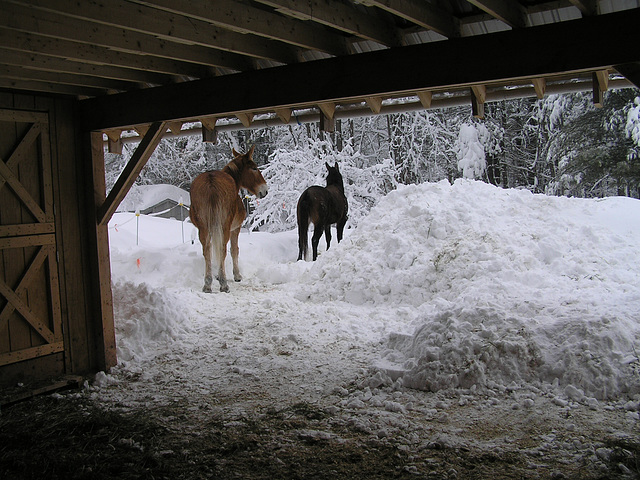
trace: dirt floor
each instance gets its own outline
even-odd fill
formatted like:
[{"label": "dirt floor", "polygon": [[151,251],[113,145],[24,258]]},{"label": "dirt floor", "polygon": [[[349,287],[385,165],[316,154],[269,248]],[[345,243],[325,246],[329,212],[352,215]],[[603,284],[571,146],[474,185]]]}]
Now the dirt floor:
[{"label": "dirt floor", "polygon": [[624,413],[614,409],[596,413],[586,407],[569,410],[544,402],[527,412],[515,408],[505,409],[503,401],[493,409],[485,405],[450,402],[429,416],[426,410],[396,411],[387,404],[385,408],[352,410],[340,408],[338,396],[313,404],[292,401],[266,407],[249,408],[252,399],[218,398],[208,403],[205,399],[184,397],[167,404],[150,401],[145,405],[120,405],[96,399],[86,392],[72,391],[29,399],[3,408],[0,414],[0,479],[392,479],[616,479],[640,478],[640,437],[620,434],[620,429],[610,426],[624,422]]}]

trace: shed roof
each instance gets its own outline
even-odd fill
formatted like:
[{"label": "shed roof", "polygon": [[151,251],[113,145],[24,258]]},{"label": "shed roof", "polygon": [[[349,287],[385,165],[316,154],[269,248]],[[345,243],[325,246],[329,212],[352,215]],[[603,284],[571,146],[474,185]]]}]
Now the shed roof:
[{"label": "shed roof", "polygon": [[312,109],[329,118],[349,109],[366,108],[375,114],[409,96],[418,99],[425,108],[461,99],[481,103],[495,99],[585,88],[603,91],[613,85],[629,85],[625,77],[639,85],[640,0],[453,0],[109,0],[0,0],[0,88],[70,95],[79,98],[87,128],[94,130],[121,129],[163,121],[185,122],[198,121],[212,125],[223,117],[248,126],[258,118],[272,118],[288,123],[297,110]]}]

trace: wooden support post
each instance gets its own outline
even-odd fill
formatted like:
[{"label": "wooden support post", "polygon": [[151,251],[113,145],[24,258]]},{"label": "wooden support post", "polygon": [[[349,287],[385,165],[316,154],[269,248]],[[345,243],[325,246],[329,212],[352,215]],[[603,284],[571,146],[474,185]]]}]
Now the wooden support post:
[{"label": "wooden support post", "polygon": [[204,118],[200,119],[202,126],[202,141],[206,143],[217,143],[217,131],[216,126],[217,118],[213,117],[214,118]]},{"label": "wooden support post", "polygon": [[608,82],[609,78],[608,71],[602,70],[593,73],[593,101],[594,105],[598,108],[602,107],[604,103],[604,93],[608,88]]},{"label": "wooden support post", "polygon": [[379,114],[381,112],[382,104],[382,97],[367,97],[365,100],[371,111],[375,113],[375,114]]},{"label": "wooden support post", "polygon": [[335,103],[331,102],[324,102],[326,103],[317,104],[321,112],[320,117],[320,131],[329,133],[333,133],[335,130],[335,121],[334,117],[335,109]]},{"label": "wooden support post", "polygon": [[[95,281],[93,285],[95,294],[92,311],[90,316],[94,321],[94,340],[96,355],[96,366],[98,370],[107,371],[117,364],[117,359],[111,278],[108,227],[107,223],[101,224],[96,217],[94,228],[89,230],[92,234],[92,251],[90,255],[92,269],[96,272],[92,276]],[[92,199],[96,208],[104,203],[106,195],[103,135],[99,132],[93,132],[88,135],[90,144],[87,148],[91,156],[93,195]]]},{"label": "wooden support post", "polygon": [[183,122],[178,121],[176,122],[171,122],[167,123],[167,128],[175,135],[179,135],[182,129]]},{"label": "wooden support post", "polygon": [[486,87],[480,85],[478,86],[472,86],[471,91],[472,113],[475,118],[484,119],[484,105],[486,98]]},{"label": "wooden support post", "polygon": [[543,78],[537,78],[532,80],[532,83],[538,99],[543,99],[545,94],[546,88],[546,80]]},{"label": "wooden support post", "polygon": [[275,112],[279,119],[285,124],[289,124],[291,119],[292,113],[292,109],[288,108],[279,108],[281,109],[276,109]]},{"label": "wooden support post", "polygon": [[432,99],[432,93],[428,91],[421,91],[416,93],[422,105],[425,109],[429,109],[431,107]]},{"label": "wooden support post", "polygon": [[251,113],[240,113],[236,114],[236,116],[246,128],[250,127],[253,120],[254,115]]},{"label": "wooden support post", "polygon": [[121,139],[121,130],[111,130],[105,131],[108,141],[108,152],[112,154],[122,154],[123,146]]},{"label": "wooden support post", "polygon": [[99,206],[97,214],[98,218],[98,224],[106,226],[112,215],[135,181],[140,172],[159,143],[166,130],[166,122],[156,122],[151,125],[147,133],[141,141],[129,162],[121,174],[105,201]]}]

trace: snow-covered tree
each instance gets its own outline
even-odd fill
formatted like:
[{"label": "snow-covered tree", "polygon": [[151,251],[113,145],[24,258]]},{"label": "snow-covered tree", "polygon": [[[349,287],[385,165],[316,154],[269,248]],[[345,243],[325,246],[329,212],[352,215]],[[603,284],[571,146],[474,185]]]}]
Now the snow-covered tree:
[{"label": "snow-covered tree", "polygon": [[251,200],[255,208],[248,219],[248,228],[257,228],[272,232],[289,230],[297,227],[296,211],[298,199],[304,190],[312,185],[326,186],[326,173],[325,162],[333,165],[337,162],[344,181],[345,191],[349,204],[349,218],[347,228],[354,227],[362,217],[366,215],[379,198],[397,186],[395,166],[390,158],[380,162],[376,159],[370,160],[354,149],[351,140],[343,142],[343,148],[340,152],[330,140],[309,139],[306,143],[298,144],[295,148],[277,149],[270,158],[268,166],[262,172],[269,187],[269,194],[261,200]]},{"label": "snow-covered tree", "polygon": [[462,172],[464,178],[476,179],[481,178],[485,172],[486,168],[486,158],[484,145],[488,138],[488,130],[483,124],[465,123],[460,128],[457,144],[458,169]]}]

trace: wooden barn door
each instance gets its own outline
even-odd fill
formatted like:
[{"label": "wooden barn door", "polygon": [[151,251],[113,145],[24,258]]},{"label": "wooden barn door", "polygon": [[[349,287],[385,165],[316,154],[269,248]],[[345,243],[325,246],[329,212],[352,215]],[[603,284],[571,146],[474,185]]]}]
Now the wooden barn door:
[{"label": "wooden barn door", "polygon": [[56,252],[54,212],[48,115],[45,113],[0,109],[0,367],[21,361],[33,359],[64,351]]}]

